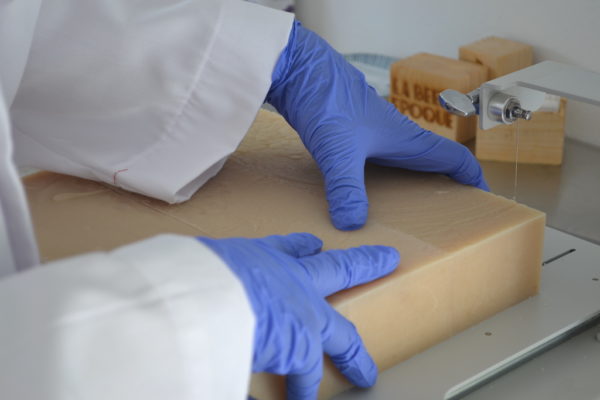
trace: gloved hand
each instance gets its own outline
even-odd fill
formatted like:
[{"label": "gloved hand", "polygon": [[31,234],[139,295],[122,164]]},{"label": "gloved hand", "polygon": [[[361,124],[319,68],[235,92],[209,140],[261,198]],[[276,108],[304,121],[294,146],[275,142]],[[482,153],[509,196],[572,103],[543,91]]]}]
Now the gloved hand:
[{"label": "gloved hand", "polygon": [[489,190],[479,164],[469,151],[462,145],[423,129],[396,110],[394,106],[380,97],[375,90],[367,85],[363,75],[317,35],[295,22],[287,46],[280,57],[273,73],[273,82],[265,100],[275,107],[299,134],[302,141],[317,163],[324,177],[331,219],[338,229],[347,230],[357,229],[364,225],[367,219],[368,203],[364,182],[364,168],[366,160],[377,164],[415,170],[442,173],[462,183]]},{"label": "gloved hand", "polygon": [[260,239],[247,239],[243,238],[221,239],[197,238],[220,256],[242,282],[256,316],[256,325],[254,341],[253,372],[268,372],[287,376],[287,387],[288,399],[315,399],[322,376],[323,352],[327,353],[340,371],[354,384],[361,387],[370,387],[376,382],[377,368],[368,353],[353,324],[340,315],[325,301],[325,297],[338,291],[376,279],[392,272],[399,262],[399,254],[394,248],[382,246],[364,246],[347,250],[333,250],[319,253],[323,244],[320,239],[306,232],[284,236],[271,236]]}]

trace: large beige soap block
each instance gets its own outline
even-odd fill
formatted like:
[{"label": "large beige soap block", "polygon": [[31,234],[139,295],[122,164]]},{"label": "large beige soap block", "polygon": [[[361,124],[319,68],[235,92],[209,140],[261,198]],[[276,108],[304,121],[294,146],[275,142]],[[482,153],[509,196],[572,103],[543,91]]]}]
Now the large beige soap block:
[{"label": "large beige soap block", "polygon": [[487,76],[487,68],[477,64],[426,53],[420,53],[396,62],[391,67],[390,100],[400,112],[404,114],[423,127],[453,140],[464,143],[475,137],[476,117],[463,118],[449,113],[442,108],[438,100],[439,93],[446,89],[453,89],[463,93],[467,93],[484,83]]},{"label": "large beige soap block", "polygon": [[[295,134],[279,116],[262,111],[247,137],[218,176],[209,182],[188,203],[173,205],[126,192],[106,185],[45,172],[25,180],[43,260],[48,260],[92,250],[108,249],[162,232],[176,232],[190,235],[233,236],[258,236],[299,231],[311,232],[323,238],[326,248],[343,248],[364,244],[394,245],[402,254],[401,266],[395,273],[376,282],[332,296],[330,302],[355,323],[374,359],[383,370],[536,293],[539,279],[544,218],[542,213],[489,193],[458,184],[443,176],[378,167],[368,167],[366,177],[371,204],[369,221],[363,229],[351,233],[334,230],[329,221],[320,173]],[[258,374],[252,381],[252,394],[261,399],[282,399],[280,378]],[[327,398],[350,385],[327,363],[320,396]]]}]

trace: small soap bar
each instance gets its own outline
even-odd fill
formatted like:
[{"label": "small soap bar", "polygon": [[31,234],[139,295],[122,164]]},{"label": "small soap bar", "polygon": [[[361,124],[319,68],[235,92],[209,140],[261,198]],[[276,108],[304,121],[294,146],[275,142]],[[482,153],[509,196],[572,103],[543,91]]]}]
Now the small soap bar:
[{"label": "small soap bar", "polygon": [[496,37],[488,37],[464,46],[461,46],[459,50],[459,59],[465,61],[480,64],[487,68],[488,74],[486,80],[490,80],[524,68],[532,65],[533,59],[533,48],[529,45],[515,41]]},{"label": "small soap bar", "polygon": [[476,127],[476,117],[463,118],[449,113],[440,106],[438,100],[439,93],[446,89],[454,89],[466,94],[484,83],[487,76],[486,68],[477,64],[426,53],[420,53],[392,64],[391,73],[390,100],[400,112],[406,115],[424,128],[453,140],[464,143],[474,138]]},{"label": "small soap bar", "polygon": [[[521,120],[511,125],[502,125],[483,131],[477,126],[475,148],[475,155],[481,160],[514,162],[555,165],[561,165],[563,157],[565,116],[566,100],[552,102],[556,109],[535,111],[530,121]],[[459,51],[459,59],[466,61],[480,64],[487,67],[489,80],[514,72],[532,65],[533,59],[533,50],[532,46],[515,41],[496,37],[489,37],[461,47]]]}]

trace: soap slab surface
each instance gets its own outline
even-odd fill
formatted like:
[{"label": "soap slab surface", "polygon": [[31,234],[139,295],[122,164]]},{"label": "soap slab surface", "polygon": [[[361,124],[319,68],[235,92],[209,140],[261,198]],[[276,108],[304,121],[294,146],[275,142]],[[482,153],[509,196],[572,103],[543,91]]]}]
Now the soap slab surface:
[{"label": "soap slab surface", "polygon": [[517,161],[524,164],[562,165],[564,149],[566,100],[561,98],[559,110],[555,112],[536,111],[530,121],[523,121],[510,125],[500,125],[487,130],[478,129],[476,134],[475,153],[478,159],[485,160],[511,162]]},{"label": "soap slab surface", "polygon": [[[388,368],[494,314],[536,293],[538,289],[545,215],[540,212],[501,197],[459,184],[443,176],[372,166],[367,166],[366,179],[370,202],[369,221],[363,229],[352,232],[337,231],[329,221],[321,174],[293,130],[277,114],[261,111],[248,135],[217,176],[210,181],[188,202],[172,205],[95,182],[45,172],[26,178],[25,183],[42,259],[46,261],[95,250],[106,250],[164,232],[217,237],[257,237],[295,232],[310,232],[322,238],[326,249],[378,244],[395,246],[403,257],[399,269],[389,276],[372,283],[336,294],[328,299],[340,312],[353,321],[380,369]],[[282,380],[270,375],[257,375],[253,378],[251,394],[262,400],[282,398]],[[350,386],[327,362],[320,397],[328,398]]]}]

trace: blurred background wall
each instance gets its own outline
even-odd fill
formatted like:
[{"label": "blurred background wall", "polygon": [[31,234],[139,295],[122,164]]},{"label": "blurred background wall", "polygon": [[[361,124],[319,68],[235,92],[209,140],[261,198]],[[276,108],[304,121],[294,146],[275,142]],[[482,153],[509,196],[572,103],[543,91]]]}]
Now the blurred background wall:
[{"label": "blurred background wall", "polygon": [[[534,47],[535,62],[550,60],[569,63],[600,72],[600,0],[500,0],[424,0],[418,1],[396,0],[296,0],[295,9],[297,17],[304,25],[320,34],[342,53],[366,52],[382,54],[401,58],[423,51],[456,58],[460,46],[491,35],[524,42]],[[570,100],[567,109],[566,130],[568,137],[600,147],[600,108]]]}]

